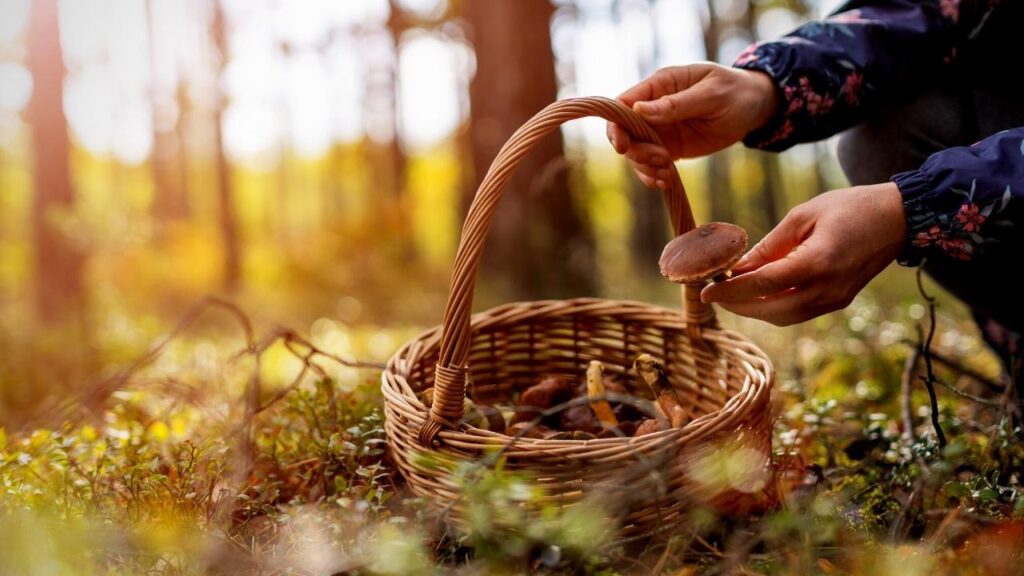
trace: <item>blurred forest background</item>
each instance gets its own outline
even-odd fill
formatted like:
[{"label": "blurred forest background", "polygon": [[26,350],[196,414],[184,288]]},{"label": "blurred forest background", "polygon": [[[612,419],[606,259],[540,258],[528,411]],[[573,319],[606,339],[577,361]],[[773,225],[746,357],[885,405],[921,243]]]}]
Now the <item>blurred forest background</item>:
[{"label": "blurred forest background", "polygon": [[[555,99],[587,95],[614,96],[660,67],[708,59],[728,64],[752,41],[774,37],[837,6],[827,0],[0,0],[0,519],[0,574],[444,574],[540,573],[551,574],[1011,574],[1024,567],[1024,446],[1015,438],[1005,380],[962,307],[936,289],[937,310],[918,292],[913,271],[892,266],[844,310],[786,330],[723,314],[723,321],[764,347],[777,368],[774,442],[781,506],[758,518],[721,518],[702,508],[691,511],[692,528],[640,550],[605,548],[611,523],[547,504],[543,521],[524,525],[520,501],[543,496],[525,479],[495,473],[461,487],[480,524],[468,535],[446,534],[394,474],[385,449],[378,364],[421,330],[440,322],[461,222],[473,192],[499,148],[519,125]],[[480,310],[513,299],[600,296],[679,306],[679,288],[659,278],[656,260],[670,233],[660,194],[643,188],[607,143],[602,120],[571,122],[531,153],[510,183],[489,238],[474,305]],[[736,146],[708,158],[677,163],[699,220],[736,221],[757,240],[795,204],[846,183],[834,159],[833,140],[772,155]],[[718,470],[728,476],[748,472],[724,450]],[[942,385],[936,400],[923,389],[925,364],[929,382]],[[932,354],[921,357],[926,333]]]},{"label": "blurred forest background", "polygon": [[[0,345],[0,423],[24,418],[44,394],[74,388],[83,378],[144,349],[146,342],[204,293],[226,294],[269,320],[308,328],[318,319],[342,325],[429,325],[437,323],[464,209],[498,148],[521,123],[554,99],[580,95],[614,96],[659,67],[706,59],[728,63],[751,41],[778,35],[834,7],[835,2],[716,0],[445,1],[441,0],[276,1],[272,0],[3,0],[0,21]],[[512,299],[596,295],[674,302],[672,287],[659,283],[654,261],[670,235],[659,194],[642,188],[608,146],[600,120],[570,124],[531,155],[513,180],[488,244],[477,305]],[[739,222],[757,239],[793,204],[842,182],[827,143],[776,156],[735,147],[710,158],[679,163],[699,218]],[[383,360],[398,343],[380,335],[368,355]]]}]

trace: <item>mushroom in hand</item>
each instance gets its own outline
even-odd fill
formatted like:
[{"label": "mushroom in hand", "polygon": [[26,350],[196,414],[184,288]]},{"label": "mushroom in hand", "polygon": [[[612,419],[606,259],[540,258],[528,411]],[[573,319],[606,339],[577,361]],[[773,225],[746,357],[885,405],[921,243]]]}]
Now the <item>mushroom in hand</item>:
[{"label": "mushroom in hand", "polygon": [[712,222],[698,227],[675,238],[666,245],[659,261],[660,270],[662,275],[673,282],[683,284],[699,284],[711,279],[724,280],[732,266],[740,259],[745,252],[748,244],[748,233],[741,227],[728,223]]}]

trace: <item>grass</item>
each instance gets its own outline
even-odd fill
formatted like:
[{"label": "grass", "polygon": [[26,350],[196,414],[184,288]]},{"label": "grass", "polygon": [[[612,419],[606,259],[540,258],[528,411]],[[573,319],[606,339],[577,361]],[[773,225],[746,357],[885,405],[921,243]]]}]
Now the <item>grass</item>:
[{"label": "grass", "polygon": [[650,574],[1008,574],[1024,572],[1024,451],[1005,409],[980,380],[998,379],[996,367],[959,312],[941,308],[934,347],[948,362],[939,365],[937,377],[966,396],[938,387],[939,419],[949,443],[941,448],[930,422],[930,398],[919,380],[912,378],[910,394],[902,393],[906,360],[919,325],[927,329],[927,309],[921,299],[878,300],[867,294],[846,311],[786,332],[738,322],[739,328],[765,343],[781,374],[774,399],[777,483],[783,496],[780,507],[752,517],[722,518],[709,509],[692,509],[688,528],[663,539],[625,546],[608,545],[614,529],[600,505],[567,510],[548,508],[537,522],[523,518],[518,504],[540,496],[528,479],[498,472],[464,474],[463,492],[473,520],[470,533],[449,532],[395,475],[386,450],[377,368],[355,365],[346,357],[395,346],[416,330],[315,324],[308,340],[292,330],[270,329],[260,334],[233,304],[212,303],[234,315],[246,336],[240,339],[227,330],[195,331],[203,310],[193,310],[171,338],[134,363],[52,404],[24,425],[0,431],[0,510],[6,529],[0,544],[0,564],[5,574]]}]

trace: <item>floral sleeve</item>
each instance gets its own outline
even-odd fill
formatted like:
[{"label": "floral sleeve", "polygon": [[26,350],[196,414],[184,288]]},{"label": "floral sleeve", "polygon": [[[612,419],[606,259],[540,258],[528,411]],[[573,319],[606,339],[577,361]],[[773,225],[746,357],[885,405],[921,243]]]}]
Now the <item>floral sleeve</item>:
[{"label": "floral sleeve", "polygon": [[734,67],[763,71],[774,78],[783,97],[780,109],[766,126],[749,134],[743,141],[747,146],[780,152],[797,143],[823,139],[856,124],[875,106],[907,87],[913,87],[934,78],[954,56],[957,25],[970,25],[960,21],[960,0],[912,1],[908,0],[850,1],[827,19],[807,23],[779,40],[752,45],[737,58]]},{"label": "floral sleeve", "polygon": [[1014,224],[1019,223],[1024,209],[1024,126],[995,134],[971,146],[949,148],[931,155],[919,169],[898,174],[893,177],[903,196],[909,234],[908,247],[900,257],[900,264],[917,265],[922,258],[934,255],[967,261],[983,255],[991,249],[1002,252],[1006,262],[1020,261],[1024,240],[1021,229]]}]

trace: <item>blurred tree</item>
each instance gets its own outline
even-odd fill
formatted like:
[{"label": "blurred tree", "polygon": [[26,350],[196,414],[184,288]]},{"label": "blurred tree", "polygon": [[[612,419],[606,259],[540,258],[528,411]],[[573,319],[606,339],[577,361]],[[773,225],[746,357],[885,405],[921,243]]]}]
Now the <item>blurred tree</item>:
[{"label": "blurred tree", "polygon": [[[633,200],[633,219],[630,235],[630,248],[635,262],[649,263],[657,261],[670,236],[670,227],[663,197],[658,191],[648,189],[630,170]],[[652,39],[650,53],[642,57],[638,63],[641,77],[646,77],[655,72],[659,58],[659,40],[657,36],[658,29],[654,7],[655,0],[648,0],[649,29]]]},{"label": "blurred tree", "polygon": [[388,151],[393,177],[393,209],[396,213],[397,223],[400,234],[400,255],[407,261],[412,260],[414,256],[414,246],[412,242],[412,229],[409,214],[410,207],[407,182],[408,174],[408,161],[402,146],[398,128],[400,112],[398,103],[400,90],[398,74],[402,35],[413,25],[407,15],[395,0],[389,0],[389,14],[387,25],[394,52],[394,62],[390,70],[391,103],[392,109],[391,117],[394,124],[393,136],[388,147]]},{"label": "blurred tree", "polygon": [[63,101],[64,62],[60,43],[57,0],[33,0],[31,9],[27,56],[34,87],[27,113],[33,136],[33,173],[35,193],[32,209],[32,219],[36,252],[36,300],[38,316],[43,322],[50,323],[68,319],[74,312],[83,310],[84,300],[83,271],[84,257],[59,229],[54,219],[58,211],[71,209],[74,204],[74,193],[71,182],[69,159],[69,141]]},{"label": "blurred tree", "polygon": [[[815,160],[812,165],[815,188],[805,197],[811,197],[829,190],[830,186],[824,167],[832,157],[825,142],[818,141],[811,144]],[[805,22],[814,17],[811,3],[804,0],[786,0],[786,6],[795,13],[799,22]],[[804,197],[798,199],[803,202]]]},{"label": "blurred tree", "polygon": [[[748,151],[748,155],[753,153],[760,168],[761,176],[760,188],[758,192],[760,197],[759,208],[764,211],[763,225],[765,231],[769,230],[779,222],[779,200],[782,195],[782,178],[778,154],[755,151]],[[757,31],[758,3],[751,0],[744,5],[743,28],[752,43],[759,40]]]},{"label": "blurred tree", "polygon": [[176,119],[172,127],[167,127],[166,114],[168,94],[160,94],[156,79],[159,62],[157,57],[156,20],[155,0],[147,0],[147,28],[149,39],[150,84],[149,91],[153,129],[153,146],[150,161],[154,184],[153,215],[160,220],[170,220],[183,219],[189,216],[184,150],[181,127],[184,110],[179,101]]},{"label": "blurred tree", "polygon": [[[275,100],[276,118],[280,133],[276,143],[277,162],[275,172],[274,194],[283,201],[267,203],[267,222],[276,235],[276,239],[287,252],[293,248],[292,233],[297,213],[301,215],[302,209],[298,204],[308,200],[293,194],[291,183],[295,175],[291,165],[292,153],[292,127],[290,123],[288,95],[283,90],[277,92]],[[280,41],[276,45],[281,58],[290,68],[294,50],[292,45],[286,41]]]},{"label": "blurred tree", "polygon": [[238,229],[238,219],[234,203],[231,174],[231,168],[226,156],[223,132],[223,116],[227,104],[221,80],[228,58],[225,17],[221,0],[213,0],[213,13],[211,21],[211,35],[215,51],[216,80],[214,84],[216,92],[216,101],[214,113],[214,140],[217,164],[217,186],[221,234],[224,252],[224,289],[229,293],[235,293],[241,285],[241,252]]},{"label": "blurred tree", "polygon": [[[556,132],[540,142],[523,161],[510,181],[491,230],[481,272],[484,278],[503,283],[518,299],[591,293],[595,288],[595,264],[592,232],[569,190],[568,169],[560,133]],[[462,3],[462,11],[468,23],[476,57],[476,73],[470,85],[470,114],[469,137],[472,173],[465,195],[466,207],[500,148],[516,129],[544,107],[558,98],[550,29],[554,8],[548,0],[476,0]]]},{"label": "blurred tree", "polygon": [[[729,180],[729,150],[723,150],[709,156],[707,165],[708,169],[708,198],[710,210],[710,221],[735,222],[735,213],[732,192]],[[703,29],[703,40],[706,58],[711,61],[717,61],[719,57],[721,36],[721,22],[717,12],[715,0],[707,0],[705,19]]]}]

